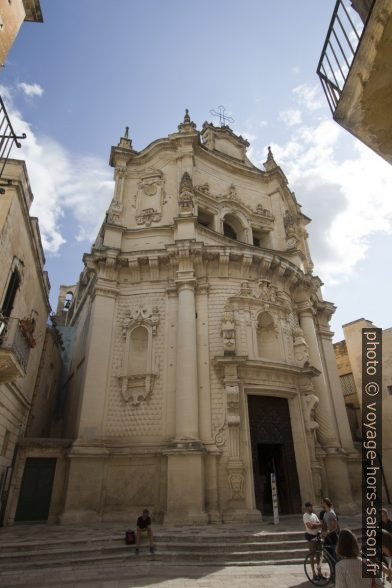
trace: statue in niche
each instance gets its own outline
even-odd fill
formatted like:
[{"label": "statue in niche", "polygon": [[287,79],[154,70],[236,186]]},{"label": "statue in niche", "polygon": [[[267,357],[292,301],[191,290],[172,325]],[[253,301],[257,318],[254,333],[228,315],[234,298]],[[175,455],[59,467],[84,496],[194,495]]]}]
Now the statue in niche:
[{"label": "statue in niche", "polygon": [[297,243],[296,218],[287,210],[286,210],[283,218],[284,222],[284,227],[286,235],[287,245],[290,247],[295,247]]},{"label": "statue in niche", "polygon": [[319,398],[314,394],[308,394],[303,398],[304,416],[306,430],[314,436],[319,426],[315,416],[315,412],[317,407],[319,403]]},{"label": "statue in niche", "polygon": [[304,336],[302,329],[298,326],[293,329],[293,333],[294,343],[293,341],[294,349],[294,357],[296,362],[303,367],[309,365],[309,348]]},{"label": "statue in niche", "polygon": [[226,308],[224,311],[224,315],[222,323],[221,331],[223,339],[224,355],[235,355],[235,331],[234,314],[232,310]]}]

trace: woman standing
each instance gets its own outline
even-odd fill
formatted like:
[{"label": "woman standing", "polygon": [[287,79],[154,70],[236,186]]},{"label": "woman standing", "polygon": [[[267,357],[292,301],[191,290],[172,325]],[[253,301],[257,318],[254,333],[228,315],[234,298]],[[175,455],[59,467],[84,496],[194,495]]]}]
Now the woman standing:
[{"label": "woman standing", "polygon": [[336,588],[371,588],[382,587],[382,583],[380,579],[362,578],[362,571],[363,561],[360,555],[360,549],[355,535],[348,529],[343,529],[340,533],[337,545],[337,555],[342,559],[336,564],[335,573],[335,584]]}]

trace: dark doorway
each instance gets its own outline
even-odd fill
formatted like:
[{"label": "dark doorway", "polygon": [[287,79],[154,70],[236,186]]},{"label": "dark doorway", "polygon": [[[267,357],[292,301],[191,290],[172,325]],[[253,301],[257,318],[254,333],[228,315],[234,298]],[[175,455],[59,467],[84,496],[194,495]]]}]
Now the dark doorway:
[{"label": "dark doorway", "polygon": [[293,514],[301,511],[301,502],[292,435],[288,403],[287,399],[281,398],[248,395],[248,401],[250,429],[256,506],[264,515],[272,514],[271,473],[275,473],[277,483],[279,510],[280,514]]},{"label": "dark doorway", "polygon": [[48,518],[54,476],[56,464],[56,459],[50,458],[27,458],[23,475],[20,493],[15,518],[15,522],[28,521],[46,521]]}]

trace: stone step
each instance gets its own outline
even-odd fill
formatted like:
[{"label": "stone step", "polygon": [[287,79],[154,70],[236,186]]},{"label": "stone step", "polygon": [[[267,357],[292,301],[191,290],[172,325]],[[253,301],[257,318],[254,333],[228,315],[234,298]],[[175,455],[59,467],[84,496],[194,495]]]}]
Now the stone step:
[{"label": "stone step", "polygon": [[[0,557],[0,561],[10,558],[16,561],[20,558],[27,557],[34,557],[40,554],[48,555],[60,552],[64,554],[78,552],[85,550],[120,550],[125,552],[128,550],[134,550],[135,545],[126,545],[123,539],[112,541],[82,541],[52,542],[44,544],[40,543],[32,545],[28,543],[20,544],[11,544],[1,545]],[[250,551],[254,550],[265,551],[276,549],[284,550],[289,547],[294,548],[305,548],[307,543],[303,540],[286,542],[274,541],[247,541],[235,543],[232,542],[228,543],[224,540],[220,542],[210,542],[209,540],[197,543],[175,542],[166,542],[161,538],[155,542],[160,551],[205,551],[226,552],[234,549],[238,551]],[[142,542],[142,548],[148,544]]]},{"label": "stone step", "polygon": [[283,564],[302,564],[308,548],[302,532],[247,533],[224,529],[220,532],[179,530],[159,530],[155,539],[156,551],[152,556],[149,552],[148,542],[144,538],[140,548],[139,556],[135,554],[135,545],[125,545],[124,535],[111,532],[106,537],[103,531],[77,534],[64,533],[64,539],[60,539],[62,531],[60,527],[57,533],[37,540],[27,536],[18,541],[5,541],[6,537],[0,537],[0,575],[44,569],[66,568],[73,569],[106,565],[134,565],[138,562],[149,561],[164,562],[169,565],[196,565],[229,566]]},{"label": "stone step", "polygon": [[[235,544],[252,542],[256,543],[267,543],[272,541],[281,542],[287,542],[303,540],[303,532],[294,532],[292,533],[272,533],[256,535],[248,534],[229,535],[223,534],[204,534],[187,535],[181,534],[157,534],[154,539],[154,543],[167,543],[198,544],[202,542],[215,543]],[[51,545],[56,546],[72,546],[77,547],[85,544],[104,545],[111,543],[121,544],[125,542],[124,534],[105,537],[101,536],[88,538],[75,538],[53,539],[45,541],[27,538],[21,541],[15,542],[4,542],[0,540],[0,546],[1,552],[10,552],[27,549],[26,547],[31,550],[40,549],[44,546]]]},{"label": "stone step", "polygon": [[21,561],[14,561],[6,560],[1,562],[1,571],[0,575],[8,571],[24,571],[37,569],[76,566],[100,566],[116,562],[120,563],[145,560],[188,564],[194,565],[198,563],[218,566],[241,565],[252,562],[252,565],[262,565],[266,562],[272,562],[277,564],[283,562],[302,563],[308,550],[279,550],[263,552],[237,552],[233,551],[228,553],[182,552],[181,554],[169,551],[162,553],[149,554],[148,549],[143,553],[142,549],[137,557],[134,553],[110,553],[93,551],[89,553],[85,550],[77,554],[73,554],[66,558],[61,553],[57,553],[56,557],[32,558],[28,557]]}]

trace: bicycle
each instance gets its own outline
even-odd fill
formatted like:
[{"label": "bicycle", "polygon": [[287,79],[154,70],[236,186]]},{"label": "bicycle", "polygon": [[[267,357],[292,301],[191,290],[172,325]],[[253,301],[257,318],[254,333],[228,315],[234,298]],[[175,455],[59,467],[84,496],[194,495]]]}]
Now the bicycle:
[{"label": "bicycle", "polygon": [[325,586],[329,583],[334,580],[335,572],[335,566],[336,562],[325,545],[320,532],[318,532],[314,540],[316,544],[314,551],[307,554],[304,560],[304,571],[309,581],[316,586]]}]

